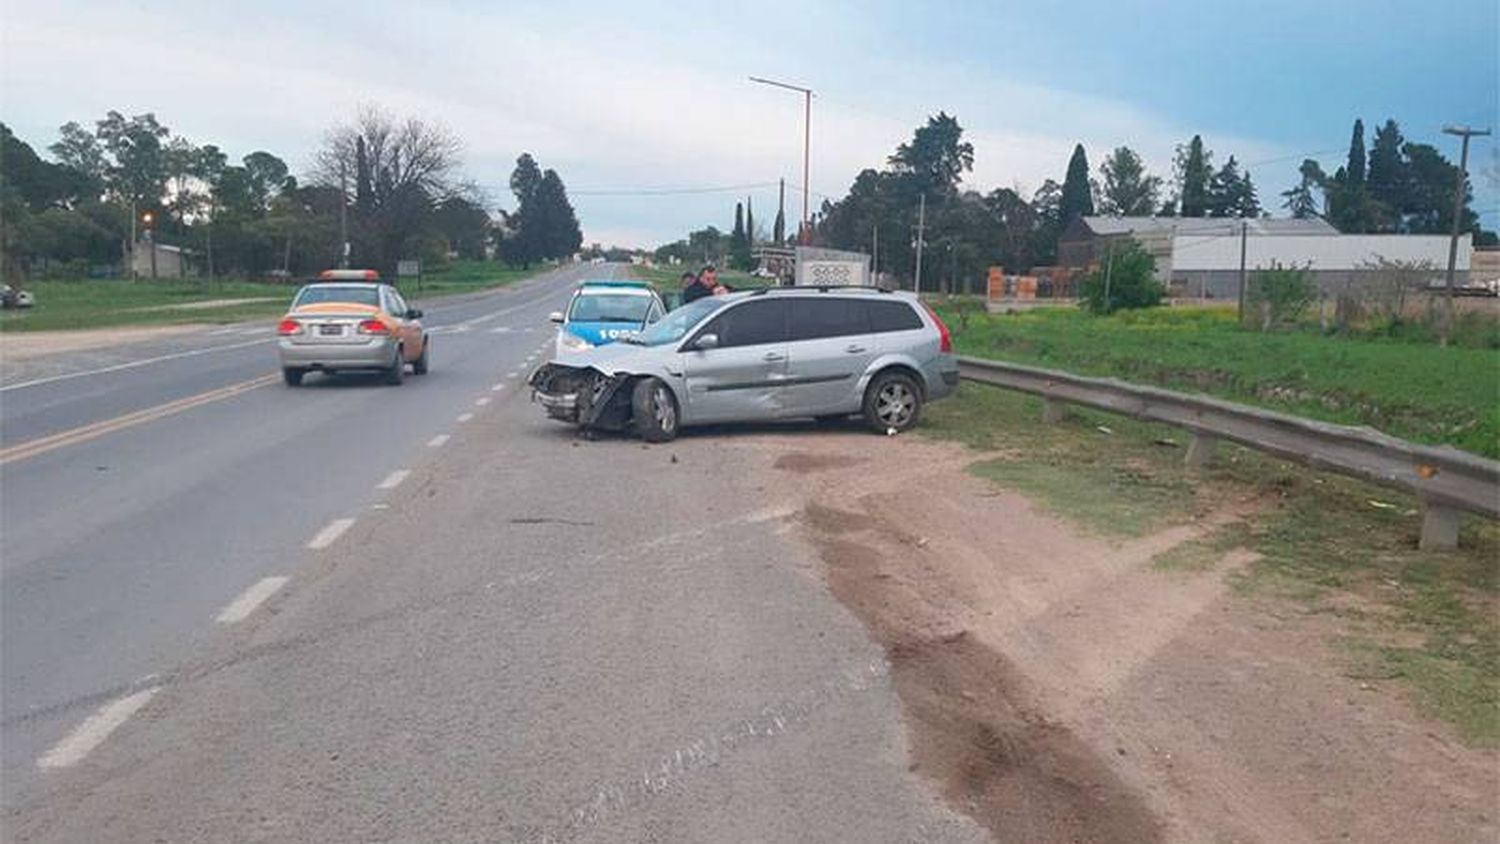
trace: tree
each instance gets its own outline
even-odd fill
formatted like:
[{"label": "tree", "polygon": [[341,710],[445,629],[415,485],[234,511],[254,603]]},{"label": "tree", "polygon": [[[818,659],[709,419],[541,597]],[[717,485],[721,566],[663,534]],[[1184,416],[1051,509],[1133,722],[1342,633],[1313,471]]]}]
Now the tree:
[{"label": "tree", "polygon": [[69,122],[60,127],[61,139],[48,148],[61,164],[81,174],[90,188],[94,198],[103,191],[108,171],[108,166],[104,153],[95,135],[74,122]]},{"label": "tree", "polygon": [[778,207],[777,213],[774,219],[772,236],[776,246],[781,246],[785,241],[785,221],[784,208]]},{"label": "tree", "polygon": [[1123,309],[1154,307],[1160,303],[1166,292],[1155,277],[1155,262],[1153,256],[1134,240],[1126,239],[1112,244],[1103,264],[1080,280],[1084,306],[1094,314],[1107,314]]},{"label": "tree", "polygon": [[1285,198],[1283,205],[1290,213],[1293,218],[1304,219],[1320,217],[1320,204],[1313,192],[1325,190],[1328,180],[1318,162],[1312,159],[1304,159],[1299,168],[1300,182],[1280,195]]},{"label": "tree", "polygon": [[1400,229],[1401,210],[1407,191],[1407,175],[1403,152],[1404,141],[1397,122],[1388,119],[1385,124],[1377,129],[1369,152],[1367,182],[1369,195],[1374,202],[1379,203],[1377,228],[1382,231],[1395,231]]},{"label": "tree", "polygon": [[1177,148],[1174,168],[1178,189],[1179,213],[1184,217],[1202,217],[1208,212],[1209,184],[1212,176],[1211,163],[1212,153],[1204,148],[1201,136],[1195,134],[1187,146]]},{"label": "tree", "polygon": [[1056,259],[1058,241],[1062,228],[1061,206],[1063,189],[1056,181],[1048,178],[1033,196],[1031,203],[1035,225],[1033,236],[1032,258],[1038,265],[1051,265]]},{"label": "tree", "polygon": [[1099,168],[1103,178],[1100,207],[1102,213],[1123,216],[1147,216],[1152,214],[1158,206],[1158,196],[1162,179],[1147,174],[1140,156],[1127,146],[1119,146],[1107,157]]},{"label": "tree", "polygon": [[1317,296],[1317,288],[1310,273],[1305,269],[1283,267],[1275,264],[1271,269],[1257,271],[1251,275],[1246,293],[1246,303],[1251,306],[1249,312],[1259,314],[1258,320],[1262,333],[1272,328],[1294,324],[1300,315]]},{"label": "tree", "polygon": [[991,217],[998,225],[999,235],[995,257],[1000,265],[1013,271],[1023,271],[1032,267],[1035,250],[1034,232],[1037,221],[1037,214],[1033,205],[1012,188],[1001,188],[992,192],[984,198],[984,203]]},{"label": "tree", "polygon": [[465,259],[476,260],[485,258],[485,245],[488,239],[491,222],[489,215],[480,203],[468,197],[455,195],[445,199],[438,204],[435,214],[435,225],[442,234],[447,246],[447,250]]},{"label": "tree", "polygon": [[893,172],[910,177],[917,195],[944,196],[954,193],[964,174],[972,170],[974,153],[972,144],[962,140],[963,130],[955,117],[940,111],[938,115],[929,117],[925,125],[916,130],[910,142],[902,143],[888,160]]},{"label": "tree", "polygon": [[155,209],[161,204],[168,176],[165,140],[171,135],[169,129],[159,123],[152,112],[128,118],[115,111],[110,111],[103,120],[97,122],[96,136],[111,160],[106,169],[108,187],[122,202],[132,204],[141,209]]},{"label": "tree", "polygon": [[1232,154],[1210,180],[1207,204],[1208,216],[1245,218],[1260,217],[1261,210],[1253,183],[1248,173],[1240,174],[1236,158]]},{"label": "tree", "polygon": [[1366,180],[1366,153],[1363,136],[1364,130],[1363,124],[1361,119],[1356,118],[1352,130],[1349,150],[1345,167],[1345,173],[1348,183],[1352,185],[1363,185]]},{"label": "tree", "polygon": [[743,203],[737,202],[735,206],[734,224],[730,238],[730,265],[735,268],[745,270],[750,269],[750,250],[745,226],[744,207]]},{"label": "tree", "polygon": [[755,244],[756,235],[753,211],[753,207],[751,199],[747,196],[745,206],[746,210],[745,225],[745,233],[747,241],[747,248],[753,251]]},{"label": "tree", "polygon": [[1077,144],[1071,155],[1062,189],[1060,209],[1061,224],[1065,227],[1077,217],[1093,215],[1094,211],[1092,188],[1089,182],[1089,167],[1085,151],[1082,144]]},{"label": "tree", "polygon": [[[1453,197],[1460,174],[1458,167],[1447,160],[1434,146],[1409,142],[1404,146],[1405,158],[1404,168],[1408,178],[1400,208],[1403,219],[1403,231],[1416,234],[1447,234],[1451,229],[1453,217]],[[1472,209],[1472,190],[1465,184],[1460,232],[1479,232],[1478,218]]]},{"label": "tree", "polygon": [[265,151],[254,151],[244,157],[242,163],[247,175],[251,194],[255,205],[262,212],[268,209],[271,201],[289,186],[295,186],[295,180],[290,176],[288,167],[283,160]]}]

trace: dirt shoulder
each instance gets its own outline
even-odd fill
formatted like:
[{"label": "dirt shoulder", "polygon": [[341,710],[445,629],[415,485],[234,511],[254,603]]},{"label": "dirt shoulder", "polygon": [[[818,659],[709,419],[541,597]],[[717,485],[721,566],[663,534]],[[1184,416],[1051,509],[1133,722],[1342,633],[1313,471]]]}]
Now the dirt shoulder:
[{"label": "dirt shoulder", "polygon": [[169,337],[201,331],[207,326],[200,324],[173,325],[122,327],[58,331],[11,332],[0,333],[0,356],[11,361],[21,361],[51,354],[100,348]]},{"label": "dirt shoulder", "polygon": [[1447,725],[1424,718],[1401,696],[1350,675],[1334,644],[1343,631],[1340,618],[1265,594],[1235,589],[1256,556],[1243,548],[1223,548],[1211,565],[1169,569],[1156,562],[1240,522],[1258,501],[1231,501],[1127,539],[1094,537],[969,471],[982,451],[908,436],[889,442],[852,431],[787,435],[765,440],[768,487],[800,511],[799,531],[821,556],[827,585],[886,649],[911,733],[913,762],[951,802],[1006,840],[1049,841],[1458,841],[1495,839],[1500,758],[1494,750],[1465,746]]}]

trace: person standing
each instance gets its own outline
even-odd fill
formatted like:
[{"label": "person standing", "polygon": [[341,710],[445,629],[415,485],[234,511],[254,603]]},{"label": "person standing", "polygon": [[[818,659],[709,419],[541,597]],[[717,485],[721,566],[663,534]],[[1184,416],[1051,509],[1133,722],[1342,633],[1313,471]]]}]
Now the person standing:
[{"label": "person standing", "polygon": [[690,303],[698,299],[712,294],[711,288],[705,287],[700,276],[690,271],[682,274],[682,289],[681,300],[683,304]]}]

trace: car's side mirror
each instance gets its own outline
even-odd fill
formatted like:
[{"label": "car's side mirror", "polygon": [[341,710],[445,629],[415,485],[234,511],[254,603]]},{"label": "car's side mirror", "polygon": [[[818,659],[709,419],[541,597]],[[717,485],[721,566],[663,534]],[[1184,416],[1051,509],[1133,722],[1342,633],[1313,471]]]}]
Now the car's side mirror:
[{"label": "car's side mirror", "polygon": [[699,336],[693,343],[693,349],[699,351],[705,351],[719,347],[719,338],[717,334],[711,333],[707,333]]},{"label": "car's side mirror", "polygon": [[549,313],[548,320],[553,323],[560,324],[564,322],[564,316],[562,312],[558,311]]},{"label": "car's side mirror", "polygon": [[407,311],[406,316],[407,319],[420,319],[424,314],[422,310],[414,308],[412,308]]}]

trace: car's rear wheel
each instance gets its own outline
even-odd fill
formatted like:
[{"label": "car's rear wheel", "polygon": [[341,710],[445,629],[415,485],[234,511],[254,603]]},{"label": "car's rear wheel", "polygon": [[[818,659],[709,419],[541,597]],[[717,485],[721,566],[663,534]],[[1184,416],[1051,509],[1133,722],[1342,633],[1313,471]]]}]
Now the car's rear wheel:
[{"label": "car's rear wheel", "polygon": [[680,425],[678,406],[670,388],[660,379],[649,377],[635,383],[632,394],[632,423],[636,434],[646,441],[656,443],[670,441],[677,435]]},{"label": "car's rear wheel", "polygon": [[282,372],[284,381],[287,386],[295,387],[300,385],[306,373],[304,369],[293,367],[283,367]]},{"label": "car's rear wheel", "polygon": [[417,360],[413,362],[412,371],[413,375],[425,375],[428,371],[430,340],[424,337],[422,351]]},{"label": "car's rear wheel", "polygon": [[863,404],[863,415],[868,425],[877,432],[904,431],[915,425],[919,419],[922,407],[922,393],[919,385],[911,376],[899,371],[888,371],[878,375],[867,388]]},{"label": "car's rear wheel", "polygon": [[385,371],[385,383],[395,386],[403,383],[405,371],[405,366],[404,353],[399,346],[396,350],[392,364]]}]

